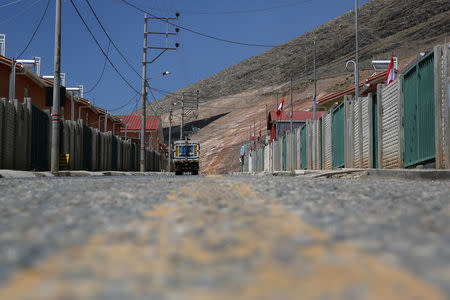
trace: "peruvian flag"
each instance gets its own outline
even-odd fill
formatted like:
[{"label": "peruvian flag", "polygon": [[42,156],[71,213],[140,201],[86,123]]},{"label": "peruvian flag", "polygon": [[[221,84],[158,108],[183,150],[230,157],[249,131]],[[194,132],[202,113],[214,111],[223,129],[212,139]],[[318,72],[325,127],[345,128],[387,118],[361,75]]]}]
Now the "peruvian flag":
[{"label": "peruvian flag", "polygon": [[281,103],[280,103],[276,112],[277,116],[280,117],[282,109],[283,109],[284,101],[284,97],[281,101]]},{"label": "peruvian flag", "polygon": [[252,141],[254,141],[254,133],[252,133],[251,140]]},{"label": "peruvian flag", "polygon": [[385,80],[386,85],[388,85],[395,80],[394,63],[394,55],[392,52],[391,60],[389,66],[388,71],[386,75]]}]

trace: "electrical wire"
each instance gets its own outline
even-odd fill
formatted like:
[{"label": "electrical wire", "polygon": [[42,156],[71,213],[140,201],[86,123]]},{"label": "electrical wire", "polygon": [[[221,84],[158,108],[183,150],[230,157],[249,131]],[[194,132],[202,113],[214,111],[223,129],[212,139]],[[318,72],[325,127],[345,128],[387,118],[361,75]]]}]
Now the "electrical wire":
[{"label": "electrical wire", "polygon": [[[85,0],[86,3],[89,7],[99,25],[104,33],[107,37],[109,41],[129,67],[142,79],[143,79],[141,75],[139,73],[132,65],[128,60],[123,54],[122,52],[116,45],[106,30],[102,23],[98,17],[89,0]],[[145,79],[145,81],[151,93],[155,103],[158,105],[159,109],[161,109],[162,110],[157,101],[153,93],[149,83],[147,79]]]},{"label": "electrical wire", "polygon": [[[228,43],[233,44],[245,46],[254,47],[271,48],[276,47],[276,45],[256,44],[244,42],[229,40],[222,38],[202,33],[184,26],[178,25],[169,21],[165,19],[161,19],[159,20],[168,24],[184,30],[207,38],[212,39],[219,41]],[[121,0],[123,3],[139,11],[146,13],[151,16],[153,17],[157,17],[149,12],[125,0]]]},{"label": "electrical wire", "polygon": [[142,79],[141,75],[137,72],[137,71],[131,64],[128,60],[122,53],[111,38],[110,36],[102,24],[93,8],[90,3],[89,0],[85,0],[85,1],[89,7],[95,18],[98,23],[110,42],[122,58],[131,69]]},{"label": "electrical wire", "polygon": [[42,23],[42,22],[46,15],[49,5],[51,1],[52,0],[48,0],[47,4],[43,13],[38,24],[33,33],[31,37],[26,46],[18,56],[17,54],[17,58],[19,58],[23,55],[30,45],[34,38]]},{"label": "electrical wire", "polygon": [[1,5],[0,4],[0,8],[6,7],[17,3],[22,1],[24,0],[15,0],[17,1],[12,1],[12,2]]},{"label": "electrical wire", "polygon": [[296,1],[278,5],[270,7],[255,9],[242,10],[228,11],[195,11],[183,10],[183,13],[186,13],[192,15],[224,15],[239,14],[243,14],[259,12],[263,12],[277,9],[281,8],[297,6],[301,4],[307,3],[313,1],[311,0],[305,0],[301,1]]},{"label": "electrical wire", "polygon": [[131,104],[135,98],[136,96],[137,98],[138,94],[136,92],[126,103],[118,107],[111,109],[109,109],[107,110],[111,112],[121,110],[123,108]]},{"label": "electrical wire", "polygon": [[21,15],[30,9],[35,5],[41,1],[42,0],[37,0],[30,5],[26,7],[15,15],[1,22],[0,21],[0,25],[2,25],[9,22],[10,21]]},{"label": "electrical wire", "polygon": [[115,65],[112,62],[101,46],[82,16],[80,12],[73,1],[74,0],[70,0],[71,3],[79,17],[83,23],[85,27],[105,57],[111,65],[116,72],[127,85],[133,90],[137,93],[141,95],[141,93],[134,87],[132,85],[119,71]]},{"label": "electrical wire", "polygon": [[[97,87],[101,80],[104,74],[106,67],[107,62],[106,57],[104,63],[104,64],[100,75],[98,79],[91,89],[87,90],[89,91],[84,92],[84,94],[87,94],[93,91]],[[110,48],[111,42],[109,42],[107,51],[107,55],[109,55]]]}]

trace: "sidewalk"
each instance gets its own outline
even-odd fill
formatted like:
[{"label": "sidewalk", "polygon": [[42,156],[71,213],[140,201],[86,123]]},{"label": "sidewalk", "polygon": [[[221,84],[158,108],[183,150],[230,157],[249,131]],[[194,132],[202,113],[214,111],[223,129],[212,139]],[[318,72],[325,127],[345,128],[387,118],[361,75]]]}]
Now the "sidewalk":
[{"label": "sidewalk", "polygon": [[450,180],[450,169],[441,170],[443,169],[340,169],[338,170],[296,170],[292,172],[290,171],[276,171],[272,173],[239,173],[242,174],[265,175],[282,176],[303,176],[313,178],[350,178],[354,179],[365,178],[375,178],[396,179],[419,180]]},{"label": "sidewalk", "polygon": [[28,178],[51,177],[76,177],[99,176],[153,176],[157,175],[162,176],[166,176],[173,175],[173,173],[165,172],[133,172],[111,171],[101,171],[97,172],[85,171],[61,171],[55,174],[48,172],[21,171],[18,170],[0,170],[0,178]]}]

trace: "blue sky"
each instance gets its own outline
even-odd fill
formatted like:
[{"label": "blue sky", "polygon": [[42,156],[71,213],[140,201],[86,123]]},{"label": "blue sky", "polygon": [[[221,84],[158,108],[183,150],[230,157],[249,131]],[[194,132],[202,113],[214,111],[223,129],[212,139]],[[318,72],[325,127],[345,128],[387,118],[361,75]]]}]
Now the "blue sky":
[{"label": "blue sky", "polygon": [[[354,0],[277,0],[231,0],[227,1],[187,0],[127,0],[131,3],[158,16],[174,16],[177,11],[181,14],[176,23],[203,33],[235,41],[269,45],[279,45],[292,39],[353,9]],[[180,50],[167,52],[149,66],[147,78],[152,78],[167,70],[172,75],[151,79],[150,84],[156,88],[169,91],[174,91],[205,78],[242,60],[264,52],[269,48],[235,45],[206,38],[181,30],[178,35],[169,39],[170,47],[176,42],[180,43]],[[67,74],[67,87],[83,84],[86,90],[91,89],[99,78],[105,61],[104,57],[86,30],[71,4],[70,0],[62,0],[62,71]],[[126,5],[120,0],[89,0],[92,6],[113,40],[135,69],[142,74],[143,13]],[[48,0],[0,0],[0,32],[7,35],[6,56],[15,57],[23,50],[42,16]],[[136,107],[137,95],[119,76],[108,63],[98,87],[84,97],[101,107],[112,110],[126,103],[131,104],[112,113],[128,113]],[[53,75],[53,57],[55,1],[50,0],[50,6],[41,26],[29,48],[21,58],[42,57],[42,75]],[[108,40],[98,25],[85,0],[73,0],[105,51],[108,47]],[[141,91],[141,80],[111,46],[109,53],[110,59],[135,89]],[[165,24],[153,20],[149,22],[149,31],[165,31]],[[148,40],[152,46],[164,46],[164,41],[156,36],[150,35]],[[148,56],[153,57],[159,53],[151,50]],[[156,99],[164,95],[155,92]],[[361,6],[369,0],[360,0]]]}]

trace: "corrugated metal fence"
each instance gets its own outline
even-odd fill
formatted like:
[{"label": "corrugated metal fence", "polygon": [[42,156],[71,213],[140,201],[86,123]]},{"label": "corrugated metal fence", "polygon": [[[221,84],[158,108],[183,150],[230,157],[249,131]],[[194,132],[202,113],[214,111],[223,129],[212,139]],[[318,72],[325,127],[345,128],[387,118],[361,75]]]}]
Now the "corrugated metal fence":
[{"label": "corrugated metal fence", "polygon": [[[32,105],[30,98],[26,98],[23,104],[16,100],[11,103],[5,99],[0,99],[0,169],[33,170],[44,171],[49,170],[50,154],[51,130],[49,114]],[[116,170],[125,171],[138,171],[139,167],[138,154],[138,147],[133,143],[120,137],[113,136],[111,132],[105,133],[85,125],[82,120],[76,122],[67,120],[60,122],[60,152],[62,156],[68,154],[69,160],[67,166],[61,166],[60,170],[112,171]],[[167,165],[165,156],[156,151],[146,149],[146,171],[159,171],[166,170]]]},{"label": "corrugated metal fence", "polygon": [[450,52],[449,45],[435,47],[433,51],[423,57],[403,75],[387,86],[378,84],[376,93],[355,99],[346,96],[343,103],[316,121],[307,121],[305,126],[274,141],[261,150],[254,153],[256,161],[264,161],[264,165],[258,164],[252,171],[292,171],[302,169],[363,168],[394,168],[413,167],[421,163],[435,162],[437,168],[450,168],[450,76]]}]

